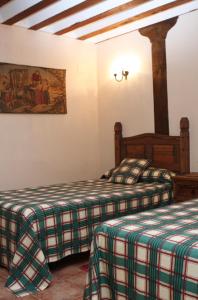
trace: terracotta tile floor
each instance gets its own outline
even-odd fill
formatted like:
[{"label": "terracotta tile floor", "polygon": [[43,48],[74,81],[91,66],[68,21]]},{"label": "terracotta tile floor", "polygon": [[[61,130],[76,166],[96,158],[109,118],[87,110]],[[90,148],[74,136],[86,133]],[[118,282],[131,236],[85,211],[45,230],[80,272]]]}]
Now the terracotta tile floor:
[{"label": "terracotta tile floor", "polygon": [[7,269],[0,267],[0,300],[14,300],[18,299],[29,300],[82,300],[86,275],[86,267],[82,267],[88,263],[89,253],[83,253],[81,254],[75,255],[67,257],[56,263],[50,264],[50,268],[53,275],[53,280],[50,285],[46,290],[30,296],[20,297],[15,297],[8,289],[4,287],[8,273]]}]

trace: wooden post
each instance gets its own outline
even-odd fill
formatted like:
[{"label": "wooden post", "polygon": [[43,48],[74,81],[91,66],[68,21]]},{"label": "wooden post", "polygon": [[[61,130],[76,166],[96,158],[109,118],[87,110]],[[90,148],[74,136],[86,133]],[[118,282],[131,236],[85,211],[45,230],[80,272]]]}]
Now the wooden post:
[{"label": "wooden post", "polygon": [[175,25],[177,21],[177,17],[171,19],[149,26],[139,29],[140,34],[149,38],[152,45],[152,60],[153,82],[154,108],[155,128],[155,133],[164,134],[169,135],[169,129],[168,108],[167,85],[167,79],[166,56],[166,48],[165,41],[168,31]]},{"label": "wooden post", "polygon": [[122,159],[121,152],[122,135],[122,124],[120,122],[116,122],[114,127],[115,137],[115,166],[118,166],[120,163]]},{"label": "wooden post", "polygon": [[189,134],[189,121],[187,117],[183,118],[181,118],[180,123],[180,138],[181,136],[180,145],[180,155],[181,159],[180,160],[181,164],[180,169],[181,167],[181,173],[189,173],[190,171],[190,155]]}]

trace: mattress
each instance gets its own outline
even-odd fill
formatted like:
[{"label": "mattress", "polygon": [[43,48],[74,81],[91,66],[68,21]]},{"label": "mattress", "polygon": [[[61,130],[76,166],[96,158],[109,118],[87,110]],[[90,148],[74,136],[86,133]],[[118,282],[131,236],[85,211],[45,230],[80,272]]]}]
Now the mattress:
[{"label": "mattress", "polygon": [[157,183],[146,184],[140,183],[133,185],[127,185],[110,183],[106,180],[91,180],[65,184],[54,185],[42,187],[0,192],[0,265],[9,269],[10,275],[5,285],[14,292],[17,296],[26,295],[30,293],[45,289],[53,278],[49,270],[48,263],[56,261],[68,255],[89,250],[92,237],[93,231],[101,222],[128,214],[168,204],[172,201],[172,186],[168,183],[161,184]]},{"label": "mattress", "polygon": [[198,299],[198,199],[191,201],[139,213],[112,220],[105,222],[97,228],[94,234],[85,291],[84,296],[84,300],[147,300],[155,299],[166,300],[193,300]]}]

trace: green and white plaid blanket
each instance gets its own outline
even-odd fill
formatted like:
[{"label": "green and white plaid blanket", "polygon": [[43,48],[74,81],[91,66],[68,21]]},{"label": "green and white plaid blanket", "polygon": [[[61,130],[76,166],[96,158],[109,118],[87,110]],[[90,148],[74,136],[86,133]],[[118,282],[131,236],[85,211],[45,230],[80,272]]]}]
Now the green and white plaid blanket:
[{"label": "green and white plaid blanket", "polygon": [[107,221],[97,228],[94,234],[92,245],[89,269],[84,296],[84,300],[152,300],[156,299],[165,300],[198,300],[198,199],[180,204],[167,206],[166,207],[123,217],[118,219]]},{"label": "green and white plaid blanket", "polygon": [[68,255],[89,250],[94,228],[102,222],[113,218],[170,203],[172,199],[172,189],[170,184],[146,184],[140,183],[133,186],[110,183],[104,180],[99,180],[95,181],[84,181],[68,184],[55,185],[44,187],[26,189],[0,192],[0,265],[7,267],[10,271],[10,275],[7,281],[6,286],[14,292],[17,296],[26,295],[30,293],[45,289],[49,284],[52,278],[47,263],[56,261]]}]

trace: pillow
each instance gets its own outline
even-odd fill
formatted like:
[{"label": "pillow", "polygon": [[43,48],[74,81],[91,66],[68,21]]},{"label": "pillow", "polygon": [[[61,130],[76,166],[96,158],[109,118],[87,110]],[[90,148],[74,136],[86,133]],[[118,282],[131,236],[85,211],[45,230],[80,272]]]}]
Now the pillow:
[{"label": "pillow", "polygon": [[144,171],[139,178],[139,182],[145,182],[149,183],[154,182],[161,182],[159,183],[168,182],[172,182],[172,176],[173,178],[176,174],[173,172],[166,169],[157,168],[153,167],[150,167]]},{"label": "pillow", "polygon": [[104,173],[101,177],[101,179],[109,179],[112,175],[112,174],[115,169],[116,168],[113,168],[109,170]]},{"label": "pillow", "polygon": [[137,182],[139,177],[143,172],[150,164],[150,161],[145,159],[124,159],[121,163],[119,167],[113,170],[112,175],[108,180],[109,182],[127,184],[133,184]]}]

